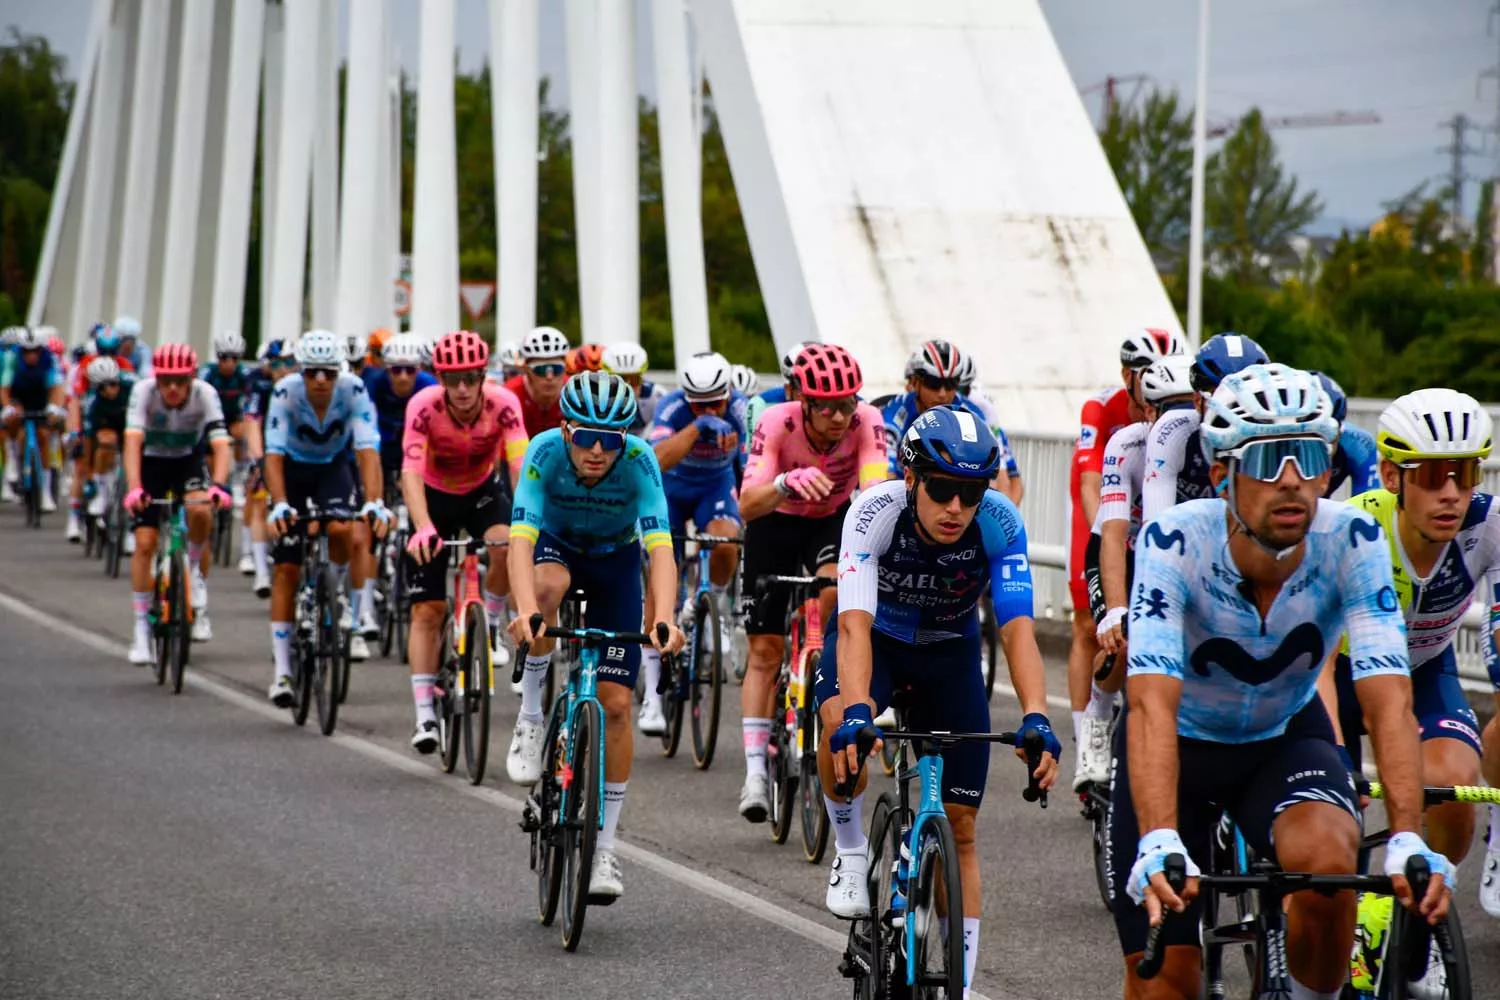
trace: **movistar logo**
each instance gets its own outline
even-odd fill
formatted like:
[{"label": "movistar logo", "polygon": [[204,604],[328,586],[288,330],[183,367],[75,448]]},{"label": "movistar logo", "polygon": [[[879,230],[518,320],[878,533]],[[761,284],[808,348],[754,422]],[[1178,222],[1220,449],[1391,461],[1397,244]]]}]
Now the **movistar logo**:
[{"label": "movistar logo", "polygon": [[1185,555],[1186,541],[1184,533],[1179,529],[1175,529],[1169,533],[1165,532],[1154,520],[1147,528],[1146,535],[1147,544],[1164,550],[1169,550],[1176,546],[1180,555]]}]

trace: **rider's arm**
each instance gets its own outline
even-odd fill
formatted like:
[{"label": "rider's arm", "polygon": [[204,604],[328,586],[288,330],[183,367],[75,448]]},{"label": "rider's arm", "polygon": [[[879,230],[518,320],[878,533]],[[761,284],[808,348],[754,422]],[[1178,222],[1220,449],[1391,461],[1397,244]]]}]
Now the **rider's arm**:
[{"label": "rider's arm", "polygon": [[225,433],[224,435],[210,438],[210,446],[212,458],[210,473],[213,483],[224,484],[228,482],[233,464],[233,456],[232,439]]},{"label": "rider's arm", "polygon": [[273,505],[286,501],[287,497],[285,486],[284,467],[287,446],[288,426],[292,414],[286,389],[279,387],[273,390],[264,425],[265,449],[263,472],[266,487]]},{"label": "rider's arm", "polygon": [[838,616],[838,645],[837,668],[840,698],[845,706],[863,703],[874,706],[870,691],[872,669],[872,648],[871,637],[873,617],[869,612],[860,610],[841,610]]},{"label": "rider's arm", "polygon": [[649,561],[648,582],[657,621],[671,622],[670,613],[676,602],[677,572],[674,555],[668,506],[663,487],[661,471],[653,451],[644,450],[630,459],[638,484],[636,507],[641,543],[647,552]]},{"label": "rider's arm", "polygon": [[690,423],[681,429],[674,432],[669,426],[658,422],[650,430],[650,442],[662,469],[669,469],[678,464],[688,455],[701,433],[695,423]]},{"label": "rider's arm", "polygon": [[842,524],[837,578],[838,616],[838,672],[840,693],[845,705],[869,702],[872,665],[871,631],[879,603],[879,559],[889,549],[895,525],[906,505],[904,486],[893,483],[862,492],[854,501]]},{"label": "rider's arm", "polygon": [[371,397],[362,380],[355,380],[352,386],[353,398],[351,414],[353,443],[366,499],[378,502],[384,495],[382,470],[380,460],[380,437],[376,411]]},{"label": "rider's arm", "polygon": [[[534,549],[543,525],[543,509],[546,479],[545,459],[563,446],[559,437],[541,436],[528,451],[523,472],[516,480],[507,560],[513,601],[518,617],[527,618],[539,610],[535,591],[533,561]],[[409,470],[404,477],[404,482],[411,483],[410,475]]]},{"label": "rider's arm", "polygon": [[761,419],[756,426],[741,486],[739,505],[742,518],[748,522],[772,513],[785,496],[774,482],[779,470],[779,446],[782,430],[775,419]]},{"label": "rider's arm", "polygon": [[133,428],[127,428],[124,435],[123,461],[125,473],[127,491],[141,487],[141,460],[144,441],[144,431]]},{"label": "rider's arm", "polygon": [[1336,647],[1329,653],[1321,669],[1317,685],[1318,696],[1330,721],[1336,741],[1340,746],[1346,746],[1338,709],[1338,698],[1336,678],[1336,665],[1340,650]]},{"label": "rider's arm", "polygon": [[1106,407],[1103,399],[1095,397],[1089,399],[1082,408],[1080,415],[1080,432],[1075,446],[1074,461],[1079,470],[1079,499],[1086,525],[1092,526],[1095,522],[1099,505],[1101,476],[1106,445],[1105,436]]},{"label": "rider's arm", "polygon": [[861,491],[894,477],[889,469],[884,421],[879,411],[869,404],[860,403],[856,411],[860,426],[850,429],[858,435],[858,486]]},{"label": "rider's arm", "polygon": [[977,516],[990,567],[994,620],[999,629],[1012,683],[1024,713],[1045,715],[1047,711],[1044,664],[1036,639],[1034,617],[1034,599],[1026,532],[1019,512],[1008,499],[989,495],[982,503]]},{"label": "rider's arm", "polygon": [[1175,412],[1155,423],[1148,433],[1142,488],[1142,525],[1154,518],[1177,503],[1177,477],[1183,465],[1186,438],[1191,432],[1190,427],[1185,434],[1178,434],[1179,429],[1191,423],[1191,416],[1185,412]]},{"label": "rider's arm", "polygon": [[509,466],[509,483],[514,484],[518,482],[523,469],[530,440],[524,422],[520,402],[514,394],[500,386],[504,398],[499,419],[502,431],[502,454],[498,464]]},{"label": "rider's arm", "polygon": [[1100,523],[1100,540],[1099,566],[1106,610],[1126,607],[1129,599],[1126,586],[1128,553],[1129,519],[1111,518]]},{"label": "rider's arm", "polygon": [[373,501],[381,499],[384,495],[383,472],[378,448],[357,448],[355,453],[365,497]]},{"label": "rider's arm", "polygon": [[[426,503],[425,473],[427,465],[429,447],[428,434],[433,415],[428,405],[429,397],[413,395],[406,407],[406,421],[402,439],[402,467],[401,476],[402,494],[407,506],[410,522],[414,532],[427,528],[431,522]],[[516,490],[519,498],[521,480],[518,476]]]}]

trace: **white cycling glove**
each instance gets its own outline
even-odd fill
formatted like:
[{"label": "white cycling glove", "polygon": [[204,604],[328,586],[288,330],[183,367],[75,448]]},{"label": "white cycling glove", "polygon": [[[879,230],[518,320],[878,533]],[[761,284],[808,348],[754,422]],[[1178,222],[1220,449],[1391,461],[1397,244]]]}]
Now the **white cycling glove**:
[{"label": "white cycling glove", "polygon": [[1147,887],[1153,875],[1163,871],[1168,855],[1179,854],[1185,859],[1187,877],[1201,876],[1201,871],[1189,854],[1176,829],[1162,828],[1147,833],[1140,838],[1137,857],[1127,880],[1127,894],[1139,905],[1144,903]]},{"label": "white cycling glove", "polygon": [[1115,607],[1109,609],[1098,624],[1096,630],[1096,636],[1100,639],[1113,628],[1122,624],[1128,609],[1124,607]]},{"label": "white cycling glove", "polygon": [[1409,831],[1391,835],[1385,850],[1385,872],[1388,876],[1405,875],[1405,865],[1412,856],[1420,856],[1425,859],[1433,876],[1442,875],[1446,885],[1451,889],[1456,888],[1456,869],[1449,859],[1431,849],[1419,834]]}]

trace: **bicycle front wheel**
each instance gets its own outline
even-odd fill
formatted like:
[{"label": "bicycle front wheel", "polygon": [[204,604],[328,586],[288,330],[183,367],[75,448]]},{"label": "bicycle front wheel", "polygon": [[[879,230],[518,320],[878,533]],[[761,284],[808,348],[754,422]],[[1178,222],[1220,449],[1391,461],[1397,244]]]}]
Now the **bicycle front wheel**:
[{"label": "bicycle front wheel", "polygon": [[188,600],[188,588],[189,572],[186,554],[179,551],[172,560],[173,593],[169,625],[172,635],[172,655],[170,665],[172,691],[175,695],[181,693],[185,669],[188,661],[191,644],[191,613]]},{"label": "bicycle front wheel", "polygon": [[770,832],[774,843],[783,845],[788,839],[792,823],[799,775],[792,761],[793,749],[791,727],[787,723],[786,684],[784,680],[778,684],[770,739],[767,746],[768,787],[770,812],[769,821]]},{"label": "bicycle front wheel", "polygon": [[464,720],[462,737],[466,769],[471,785],[480,785],[486,771],[490,724],[490,670],[489,635],[487,617],[482,606],[471,604],[466,610],[464,654],[460,662],[464,680],[462,691]]},{"label": "bicycle front wheel", "polygon": [[694,636],[693,663],[690,680],[690,704],[695,766],[704,771],[711,765],[716,747],[721,710],[723,677],[722,658],[727,652],[721,648],[721,622],[718,604],[708,592],[699,593],[695,615],[696,631]]},{"label": "bicycle front wheel", "polygon": [[344,638],[339,622],[338,587],[331,567],[325,565],[319,572],[316,584],[316,635],[312,669],[312,687],[321,732],[326,736],[334,732],[337,722],[340,675]]},{"label": "bicycle front wheel", "polygon": [[[964,995],[964,955],[962,921],[956,917],[962,908],[962,891],[956,845],[950,824],[945,816],[937,815],[928,819],[922,828],[920,845],[916,854],[916,875],[910,898],[908,922],[912,935],[908,955],[913,975],[913,996],[919,1000],[957,1000]],[[940,919],[952,913],[955,919]]]},{"label": "bicycle front wheel", "polygon": [[904,972],[899,983],[893,980],[893,959],[900,953],[899,928],[893,927],[881,917],[887,908],[893,908],[899,887],[895,883],[895,860],[901,856],[902,841],[910,818],[902,812],[896,797],[890,792],[882,792],[872,810],[869,830],[867,882],[872,914],[851,923],[850,943],[864,955],[866,970],[864,976],[855,976],[857,1000],[884,1000],[905,989]]},{"label": "bicycle front wheel", "polygon": [[564,902],[562,936],[566,951],[575,951],[581,939],[589,897],[588,893],[602,809],[602,723],[597,702],[585,701],[578,705],[570,734],[571,780],[566,791],[566,807],[564,812],[563,857]]},{"label": "bicycle front wheel", "polygon": [[[825,855],[829,833],[829,820],[823,797],[817,762],[817,752],[821,735],[821,722],[810,695],[808,704],[798,707],[799,737],[801,742],[798,797],[801,832],[805,858],[809,863],[818,864]],[[811,692],[821,653],[814,649],[806,654],[806,690]]]},{"label": "bicycle front wheel", "polygon": [[998,641],[998,630],[994,623],[995,616],[992,596],[987,590],[978,606],[978,612],[981,646],[981,660],[987,700],[992,699],[998,671],[999,646]]},{"label": "bicycle front wheel", "polygon": [[175,659],[172,647],[175,634],[170,618],[174,607],[176,587],[170,563],[168,565],[164,582],[159,569],[157,577],[154,598],[154,609],[153,636],[155,643],[155,660],[153,666],[154,679],[159,686],[165,683],[169,665]]},{"label": "bicycle front wheel", "polygon": [[[1390,932],[1377,990],[1377,996],[1403,1000],[1419,996],[1412,984],[1425,978],[1425,986],[1440,988],[1446,1000],[1472,1000],[1473,988],[1465,941],[1457,907],[1451,906],[1446,917],[1436,928],[1429,927],[1398,903],[1393,904]],[[1428,970],[1428,964],[1433,958],[1441,962],[1441,970]],[[1430,947],[1435,939],[1436,949]]]},{"label": "bicycle front wheel", "polygon": [[462,736],[459,730],[466,721],[461,709],[463,694],[458,688],[459,663],[454,646],[454,622],[450,608],[442,634],[440,649],[442,664],[437,675],[436,709],[440,732],[440,755],[444,772],[452,774],[456,768]]},{"label": "bicycle front wheel", "polygon": [[532,866],[537,873],[539,920],[543,926],[551,926],[555,919],[560,897],[563,867],[562,839],[565,828],[559,811],[560,791],[557,766],[561,760],[559,742],[564,708],[559,704],[552,707],[543,752],[543,768],[540,781],[534,788],[537,828],[533,831]]},{"label": "bicycle front wheel", "polygon": [[660,738],[663,757],[674,758],[680,746],[683,727],[683,717],[686,710],[686,688],[692,684],[693,665],[681,656],[664,656],[661,661],[661,669],[663,673],[663,691],[655,693],[659,697],[665,724]]}]

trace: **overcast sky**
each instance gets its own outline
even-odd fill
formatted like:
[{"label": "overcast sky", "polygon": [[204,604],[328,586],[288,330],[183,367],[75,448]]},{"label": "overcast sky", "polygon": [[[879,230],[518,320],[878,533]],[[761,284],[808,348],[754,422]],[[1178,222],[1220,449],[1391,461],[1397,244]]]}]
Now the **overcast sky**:
[{"label": "overcast sky", "polygon": [[[1488,127],[1500,117],[1500,87],[1493,78],[1479,84],[1480,73],[1500,64],[1500,36],[1487,33],[1490,0],[1215,0],[1211,40],[1209,106],[1210,119],[1231,119],[1257,104],[1269,115],[1370,110],[1382,116],[1380,125],[1285,129],[1275,134],[1289,169],[1327,205],[1318,231],[1365,225],[1380,213],[1380,203],[1449,170],[1450,158],[1437,150],[1452,138],[1438,123],[1460,112]],[[1161,87],[1177,87],[1190,102],[1194,87],[1197,0],[1040,0],[1079,90],[1101,82],[1109,75],[1147,74]],[[93,0],[0,0],[0,24],[44,35],[75,64],[84,44]],[[456,0],[460,66],[475,69],[488,57],[488,0]],[[542,68],[554,78],[554,94],[566,101],[565,54],[560,0],[543,0]],[[394,34],[404,63],[415,72],[418,47],[418,0],[392,0]],[[1468,144],[1484,151],[1468,158],[1467,170],[1474,175],[1491,175],[1500,161],[1497,137],[1472,133]],[[639,4],[638,67],[643,92],[652,92],[647,2]],[[1470,185],[1466,204],[1471,212],[1477,196]],[[1096,114],[1099,97],[1093,93],[1085,98]]]}]

